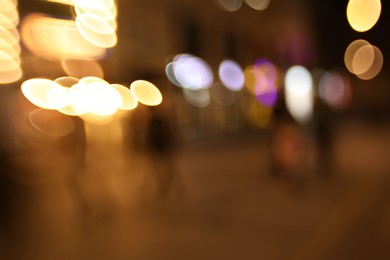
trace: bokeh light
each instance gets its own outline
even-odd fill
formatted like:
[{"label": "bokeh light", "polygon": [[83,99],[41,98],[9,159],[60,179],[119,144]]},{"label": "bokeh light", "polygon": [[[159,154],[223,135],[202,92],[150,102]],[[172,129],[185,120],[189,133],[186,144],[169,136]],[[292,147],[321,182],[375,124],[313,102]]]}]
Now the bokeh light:
[{"label": "bokeh light", "polygon": [[383,64],[383,57],[382,53],[379,48],[362,39],[359,39],[352,42],[347,48],[345,52],[344,59],[345,65],[348,70],[359,78],[364,80],[368,80],[373,78],[378,75],[382,68]]},{"label": "bokeh light", "polygon": [[17,2],[15,1],[5,0],[7,1],[0,1],[0,84],[7,84],[18,81],[22,76],[20,53],[21,52],[20,43],[20,36],[18,31],[17,26],[19,22],[19,15],[17,9]]},{"label": "bokeh light", "polygon": [[145,105],[151,106],[155,106],[161,104],[162,100],[162,95],[158,88],[153,84],[150,82],[143,80],[137,80],[132,83],[131,82],[130,89],[132,94],[136,97],[139,102]]},{"label": "bokeh light", "polygon": [[240,9],[243,3],[243,0],[213,0],[216,2],[217,6],[219,6],[223,11],[232,12],[236,11]]},{"label": "bokeh light", "polygon": [[313,111],[313,81],[312,77],[310,73],[306,68],[302,66],[296,65],[288,69],[285,76],[285,96],[286,104],[287,108],[292,116],[298,121],[303,123],[307,121],[311,118]]},{"label": "bokeh light", "polygon": [[379,19],[381,12],[381,0],[349,0],[347,7],[347,18],[350,25],[353,29],[359,32],[369,31],[376,23]]},{"label": "bokeh light", "polygon": [[103,69],[97,61],[93,60],[71,59],[65,59],[61,61],[62,68],[63,68],[67,75],[75,77],[80,78],[88,76],[95,76],[100,78],[104,78],[104,74]]},{"label": "bokeh light", "polygon": [[41,78],[34,78],[36,79],[31,79],[24,82],[22,84],[21,88],[22,92],[27,99],[32,103],[37,106],[41,108],[48,109],[55,109],[48,99],[48,95],[49,91],[53,88],[60,87],[62,86],[52,80]]},{"label": "bokeh light", "polygon": [[383,57],[382,53],[378,47],[372,45],[372,46],[374,53],[374,59],[372,63],[372,64],[368,70],[360,74],[356,74],[357,77],[364,80],[368,80],[372,79],[377,76],[380,72],[382,68],[383,64]]},{"label": "bokeh light", "polygon": [[341,107],[345,105],[349,100],[350,95],[349,85],[347,81],[343,75],[335,71],[329,72],[324,72],[319,79],[319,83],[318,87],[319,95],[327,104],[333,107]]},{"label": "bokeh light", "polygon": [[219,77],[224,86],[233,91],[238,91],[242,89],[244,85],[244,76],[243,71],[239,64],[236,62],[232,60],[224,60],[220,63],[218,73],[219,71]]},{"label": "bokeh light", "polygon": [[43,134],[52,137],[61,137],[66,136],[72,133],[75,129],[75,125],[73,121],[68,117],[54,110],[36,109],[29,114],[29,120],[32,126],[37,130]]},{"label": "bokeh light", "polygon": [[135,109],[138,105],[138,101],[134,96],[130,90],[130,89],[120,84],[111,84],[112,87],[118,91],[122,98],[122,103],[119,109],[126,110],[130,110]]},{"label": "bokeh light", "polygon": [[28,14],[23,20],[21,26],[21,33],[22,39],[27,48],[35,55],[50,60],[75,59],[89,59],[94,60],[103,58],[106,53],[105,49],[91,44],[83,38],[78,30],[74,21],[54,18],[39,14]]},{"label": "bokeh light", "polygon": [[180,54],[176,55],[173,61],[173,71],[176,79],[182,87],[187,88],[194,90],[208,88],[213,84],[214,78],[212,70],[208,63],[202,59],[193,55],[189,54]]},{"label": "bokeh light", "polygon": [[256,10],[261,11],[266,10],[270,3],[270,0],[245,0],[246,4],[252,8]]}]

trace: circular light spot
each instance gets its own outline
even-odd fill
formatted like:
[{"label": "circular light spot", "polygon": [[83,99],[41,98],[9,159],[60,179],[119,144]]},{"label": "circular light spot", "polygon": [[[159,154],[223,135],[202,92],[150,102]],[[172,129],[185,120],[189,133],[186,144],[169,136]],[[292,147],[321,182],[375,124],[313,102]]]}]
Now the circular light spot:
[{"label": "circular light spot", "polygon": [[110,34],[115,33],[117,25],[116,26],[115,20],[107,21],[96,15],[89,13],[82,13],[84,14],[79,14],[76,19],[79,19],[82,24],[87,28],[92,31],[101,34]]},{"label": "circular light spot", "polygon": [[348,70],[352,73],[355,73],[353,67],[353,62],[356,52],[362,47],[368,45],[370,45],[370,43],[364,40],[360,39],[353,41],[347,48],[345,52],[344,59],[345,65]]},{"label": "circular light spot", "polygon": [[242,70],[239,64],[232,60],[225,60],[220,63],[219,70],[219,77],[223,84],[229,89],[233,91],[238,91],[242,89],[244,85],[244,75]]},{"label": "circular light spot", "polygon": [[69,92],[70,88],[61,86],[57,86],[52,88],[48,91],[47,96],[48,104],[55,109],[58,109],[63,108],[69,105],[70,105],[70,94]]},{"label": "circular light spot", "polygon": [[363,32],[368,30],[372,28],[376,23],[379,19],[381,11],[381,0],[349,0],[347,7],[347,18],[350,25],[353,29],[359,32]]},{"label": "circular light spot", "polygon": [[364,46],[359,48],[356,52],[352,60],[352,70],[353,70],[355,74],[361,74],[367,72],[372,65],[374,61],[375,55],[374,49],[373,49],[372,45],[366,45]]},{"label": "circular light spot", "polygon": [[116,45],[117,41],[117,37],[115,33],[103,34],[93,31],[86,27],[80,20],[76,18],[76,26],[80,33],[84,38],[86,40],[90,43],[96,46],[103,48],[110,48]]},{"label": "circular light spot", "polygon": [[60,77],[55,79],[54,82],[55,82],[61,85],[61,86],[70,88],[71,87],[79,82],[79,79],[75,77],[67,76],[63,76],[65,77]]},{"label": "circular light spot", "polygon": [[80,78],[88,76],[93,76],[97,77],[102,78],[104,77],[104,73],[102,68],[98,62],[93,60],[85,60],[69,59],[66,59],[62,60],[62,66],[67,75],[72,76],[78,78]]},{"label": "circular light spot", "polygon": [[12,71],[16,69],[20,66],[18,62],[11,56],[0,49],[0,72],[3,71]]},{"label": "circular light spot", "polygon": [[136,97],[139,102],[145,105],[151,106],[155,106],[160,104],[162,101],[162,95],[158,88],[156,86],[149,82],[144,80],[138,80],[131,83],[130,88],[132,94]]},{"label": "circular light spot", "polygon": [[218,6],[223,10],[229,12],[233,12],[238,10],[241,8],[243,1],[244,0],[215,0]]},{"label": "circular light spot", "polygon": [[175,77],[180,84],[185,88],[193,89],[193,90],[205,88],[209,88],[213,83],[214,78],[211,67],[209,66],[207,62],[200,58],[189,54],[182,54],[175,56],[173,63],[173,69]]},{"label": "circular light spot", "polygon": [[57,87],[62,87],[58,84],[51,80],[42,78],[34,78],[36,79],[31,79],[26,81],[22,83],[21,89],[23,94],[30,102],[39,107],[46,109],[54,109],[48,100],[48,93],[52,88]]},{"label": "circular light spot", "polygon": [[98,83],[109,84],[108,82],[101,78],[93,76],[87,76],[82,78],[79,81],[80,85],[81,84]]},{"label": "circular light spot", "polygon": [[166,75],[170,81],[170,82],[179,87],[183,87],[182,86],[180,83],[176,78],[176,77],[174,73],[173,62],[171,62],[167,64],[165,70]]},{"label": "circular light spot", "polygon": [[119,109],[126,110],[131,110],[137,107],[138,105],[138,100],[134,97],[129,88],[119,84],[111,84],[112,87],[121,95],[122,99],[122,103]]},{"label": "circular light spot", "polygon": [[290,93],[297,96],[301,96],[306,95],[311,91],[312,87],[312,78],[309,71],[304,67],[297,65],[290,68],[289,68],[285,76],[285,82],[286,90]]},{"label": "circular light spot", "polygon": [[271,0],[246,0],[244,1],[248,4],[247,5],[256,10],[261,11],[265,10],[269,5],[270,1]]},{"label": "circular light spot", "polygon": [[29,116],[29,120],[32,126],[40,132],[48,136],[55,137],[62,137],[70,134],[75,130],[75,125],[73,121],[69,118],[57,112],[57,111],[41,109],[37,109],[31,112]]},{"label": "circular light spot", "polygon": [[287,70],[285,77],[285,100],[287,108],[290,113],[297,121],[301,122],[305,122],[310,119],[313,112],[313,92],[312,90],[313,80],[309,71],[305,67],[299,66],[293,66]]},{"label": "circular light spot", "polygon": [[372,47],[374,51],[374,58],[372,66],[365,72],[361,74],[357,74],[356,76],[361,79],[365,80],[369,80],[377,76],[380,72],[382,68],[383,64],[383,56],[380,50],[380,49],[375,46],[372,45]]},{"label": "circular light spot", "polygon": [[7,84],[18,81],[22,76],[23,75],[22,71],[20,67],[19,67],[14,70],[8,71],[1,71],[0,74],[0,84]]}]

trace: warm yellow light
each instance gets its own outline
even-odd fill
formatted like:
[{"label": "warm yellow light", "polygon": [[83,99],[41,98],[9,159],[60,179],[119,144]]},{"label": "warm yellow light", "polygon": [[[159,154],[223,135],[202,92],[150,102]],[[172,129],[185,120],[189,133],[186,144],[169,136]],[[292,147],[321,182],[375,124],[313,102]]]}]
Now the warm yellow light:
[{"label": "warm yellow light", "polygon": [[79,82],[79,79],[75,77],[69,76],[65,76],[57,78],[53,81],[55,82],[61,85],[61,86],[70,88],[71,87]]},{"label": "warm yellow light", "polygon": [[380,49],[375,46],[372,46],[372,47],[374,51],[374,59],[372,65],[368,70],[361,74],[357,74],[356,76],[361,79],[365,80],[369,80],[377,76],[381,70],[383,65],[383,56],[380,50]]},{"label": "warm yellow light", "polygon": [[103,34],[93,31],[88,28],[82,23],[80,19],[76,18],[76,24],[77,28],[82,36],[90,43],[98,47],[105,48],[110,48],[116,45],[117,43],[117,37],[115,33]]},{"label": "warm yellow light", "polygon": [[108,82],[101,78],[93,76],[87,76],[82,78],[79,81],[80,85],[81,84],[98,83],[109,84]]},{"label": "warm yellow light", "polygon": [[82,115],[79,117],[85,121],[85,122],[98,125],[104,125],[109,123],[112,122],[112,121],[114,117],[113,115],[105,116],[98,115],[91,113],[87,113]]},{"label": "warm yellow light", "polygon": [[149,82],[144,80],[137,80],[130,84],[130,89],[132,93],[137,99],[140,103],[150,106],[155,106],[161,104],[162,100],[162,95],[158,88],[156,86]]},{"label": "warm yellow light", "polygon": [[10,45],[12,46],[18,44],[20,40],[20,36],[16,28],[10,28],[8,29],[3,26],[0,26],[0,38],[6,41]]},{"label": "warm yellow light", "polygon": [[62,86],[58,84],[51,80],[42,78],[34,78],[36,79],[31,79],[24,82],[22,84],[21,88],[22,92],[27,99],[32,103],[37,106],[46,109],[56,109],[49,103],[48,96],[48,92],[53,88],[57,87],[61,87]]},{"label": "warm yellow light", "polygon": [[373,48],[372,45],[367,45],[360,47],[356,52],[352,60],[352,68],[354,73],[357,74],[361,74],[367,72],[372,65],[374,61],[375,53]]},{"label": "warm yellow light", "polygon": [[81,14],[77,16],[76,20],[80,20],[80,21],[85,27],[94,32],[101,34],[111,34],[116,32],[117,26],[115,20],[105,20],[98,16],[93,14],[87,13],[85,14]]},{"label": "warm yellow light", "polygon": [[74,4],[74,0],[45,0],[47,1],[57,3],[69,5],[73,6]]},{"label": "warm yellow light", "polygon": [[357,51],[362,47],[365,46],[370,45],[370,43],[364,40],[360,39],[353,41],[347,48],[345,52],[344,59],[345,65],[348,70],[352,73],[355,73],[354,70],[352,63],[353,65],[353,60]]},{"label": "warm yellow light", "polygon": [[245,0],[245,1],[248,5],[249,6],[254,9],[259,11],[263,11],[264,10],[269,6],[270,0]]},{"label": "warm yellow light", "polygon": [[52,60],[73,59],[100,59],[104,57],[105,53],[105,49],[96,46],[86,41],[77,29],[74,21],[52,18],[37,14],[30,14],[23,19],[21,26],[21,34],[23,41],[28,49],[34,54],[43,58]]},{"label": "warm yellow light", "polygon": [[98,82],[86,83],[81,81],[84,79],[81,79],[78,84],[80,88],[79,89],[81,95],[87,107],[88,111],[96,115],[103,116],[109,116],[115,114],[118,109],[122,103],[122,98],[118,92],[107,83],[102,82]]},{"label": "warm yellow light", "polygon": [[368,30],[372,28],[376,23],[380,17],[381,9],[381,0],[350,0],[347,7],[347,18],[350,25],[353,29],[359,32],[363,32]]},{"label": "warm yellow light", "polygon": [[8,71],[4,71],[0,72],[0,84],[6,84],[11,83],[17,81],[21,78],[23,74],[21,68],[19,67],[14,70]]},{"label": "warm yellow light", "polygon": [[9,12],[15,10],[16,6],[16,1],[10,0],[0,0],[0,12]]},{"label": "warm yellow light", "polygon": [[255,95],[256,77],[254,70],[254,66],[249,66],[245,68],[244,73],[245,85],[245,89],[251,94]]},{"label": "warm yellow light", "polygon": [[106,20],[112,20],[116,18],[117,14],[117,9],[115,4],[113,0],[75,0],[74,2],[76,14],[78,15],[88,13],[96,15]]},{"label": "warm yellow light", "polygon": [[11,71],[16,69],[19,68],[20,64],[19,66],[18,60],[16,60],[11,56],[0,49],[0,72],[3,71]]},{"label": "warm yellow light", "polygon": [[102,68],[98,62],[93,60],[68,59],[64,59],[61,63],[62,67],[66,73],[67,75],[75,77],[80,78],[88,76],[95,76],[100,78],[104,78],[104,73]]},{"label": "warm yellow light", "polygon": [[79,116],[88,113],[88,106],[86,101],[88,97],[86,97],[83,93],[79,84],[74,84],[70,87],[69,94],[70,96],[69,105],[65,107],[57,109],[61,112],[61,113],[72,116]]},{"label": "warm yellow light", "polygon": [[54,87],[48,91],[47,96],[48,103],[52,108],[57,109],[64,108],[70,105],[71,100],[70,95],[69,87],[57,86],[55,87]]},{"label": "warm yellow light", "polygon": [[124,110],[131,110],[137,107],[138,105],[138,100],[134,97],[129,88],[119,84],[111,84],[112,87],[118,91],[122,98],[122,103],[119,109]]},{"label": "warm yellow light", "polygon": [[13,45],[12,45],[3,39],[0,39],[0,50],[6,53],[13,58],[19,57],[21,49],[20,48],[19,44]]}]

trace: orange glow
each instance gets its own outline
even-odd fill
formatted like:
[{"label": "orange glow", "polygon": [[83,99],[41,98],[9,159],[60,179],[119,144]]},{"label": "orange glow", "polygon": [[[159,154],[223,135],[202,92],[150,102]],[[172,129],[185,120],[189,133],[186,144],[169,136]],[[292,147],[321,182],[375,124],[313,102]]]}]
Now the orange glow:
[{"label": "orange glow", "polygon": [[95,76],[100,78],[104,78],[104,73],[102,68],[99,63],[93,60],[89,60],[69,59],[64,59],[61,64],[65,72],[70,76],[80,78],[88,76]]},{"label": "orange glow", "polygon": [[79,32],[74,21],[58,19],[36,14],[31,14],[24,18],[21,25],[21,31],[22,39],[28,49],[34,54],[43,58],[52,60],[65,59],[90,59],[94,60],[103,58],[105,54],[105,49],[93,45],[84,39]]},{"label": "orange glow", "polygon": [[71,5],[73,5],[74,0],[45,0],[47,1],[57,3]]},{"label": "orange glow", "polygon": [[353,65],[353,61],[356,53],[361,47],[365,46],[370,45],[370,43],[364,40],[360,39],[352,42],[347,48],[345,52],[344,59],[345,65],[348,70],[352,73],[356,73],[354,71]]},{"label": "orange glow", "polygon": [[63,76],[65,77],[60,77],[54,80],[54,82],[55,82],[61,85],[61,86],[70,88],[71,87],[79,82],[79,79],[75,77],[67,76]]},{"label": "orange glow", "polygon": [[0,49],[0,72],[5,71],[11,71],[17,69],[19,66],[19,64],[17,60],[16,60],[11,56]]},{"label": "orange glow", "polygon": [[359,32],[369,31],[376,23],[379,19],[381,11],[381,0],[350,0],[347,7],[347,18],[350,25],[353,29]]},{"label": "orange glow", "polygon": [[134,97],[129,88],[119,84],[111,84],[112,87],[116,89],[121,96],[122,98],[122,103],[119,109],[126,110],[130,110],[135,109],[138,105],[138,100]]},{"label": "orange glow", "polygon": [[140,103],[150,106],[154,106],[159,105],[162,101],[162,95],[158,88],[156,86],[149,82],[144,80],[138,80],[134,82],[130,85],[130,89],[132,93],[137,99]]},{"label": "orange glow", "polygon": [[55,137],[60,137],[68,135],[72,133],[75,129],[75,124],[70,118],[63,115],[57,112],[58,111],[39,109],[32,111],[29,116],[29,120],[32,126],[40,132],[48,136]]},{"label": "orange glow", "polygon": [[113,118],[113,115],[105,116],[98,115],[91,113],[87,113],[80,116],[80,118],[84,120],[84,121],[88,123],[100,125],[104,125],[109,123],[112,122]]},{"label": "orange glow", "polygon": [[365,80],[369,80],[377,76],[381,70],[383,65],[383,56],[380,50],[380,49],[375,46],[372,46],[374,53],[374,57],[372,65],[368,70],[363,73],[355,75],[359,78]]},{"label": "orange glow", "polygon": [[23,74],[21,68],[19,67],[14,70],[8,71],[1,71],[0,74],[0,84],[8,84],[17,81],[21,78]]},{"label": "orange glow", "polygon": [[356,51],[356,52],[352,60],[352,68],[354,73],[357,74],[361,74],[367,72],[372,65],[374,61],[375,55],[374,49],[373,49],[372,45],[366,45],[361,47]]},{"label": "orange glow", "polygon": [[70,105],[70,96],[69,87],[57,86],[55,87],[54,87],[48,91],[47,96],[48,104],[55,109],[58,109],[66,107]]},{"label": "orange glow", "polygon": [[261,11],[265,10],[269,5],[270,1],[271,0],[246,0],[244,1],[248,4],[247,5],[256,10]]}]

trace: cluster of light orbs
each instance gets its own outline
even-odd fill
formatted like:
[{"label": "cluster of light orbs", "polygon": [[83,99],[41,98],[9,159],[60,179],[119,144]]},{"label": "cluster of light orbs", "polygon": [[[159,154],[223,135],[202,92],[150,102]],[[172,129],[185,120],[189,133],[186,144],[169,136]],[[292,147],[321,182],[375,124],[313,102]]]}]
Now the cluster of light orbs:
[{"label": "cluster of light orbs", "polygon": [[383,64],[383,56],[379,48],[371,44],[367,41],[360,39],[352,42],[347,48],[345,52],[344,59],[345,65],[348,70],[359,78],[364,80],[368,80],[373,78],[378,75],[382,68]]},{"label": "cluster of light orbs", "polygon": [[270,3],[270,0],[214,0],[219,7],[223,10],[227,12],[231,12],[238,11],[242,6],[244,2],[250,7],[256,10],[261,11],[266,10]]},{"label": "cluster of light orbs", "polygon": [[[355,40],[346,49],[344,57],[345,65],[350,72],[356,75],[359,79],[368,80],[374,78],[381,71],[383,63],[383,56],[379,48],[364,40]],[[377,22],[380,16],[382,7],[380,0],[349,0],[347,7],[347,18],[351,27],[358,32],[365,32],[371,29]]]},{"label": "cluster of light orbs", "polygon": [[74,77],[66,76],[53,80],[42,78],[36,78],[30,79],[22,83],[21,89],[24,96],[33,104],[43,109],[52,110],[56,110],[66,115],[73,116],[79,116],[86,121],[95,123],[106,122],[119,110],[131,110],[137,107],[139,103],[150,106],[154,106],[159,105],[162,101],[162,96],[157,87],[148,81],[140,80],[135,81],[130,84],[130,88],[120,84],[111,84],[101,78],[90,76],[79,79]]},{"label": "cluster of light orbs", "polygon": [[[306,67],[299,65],[292,66],[284,73],[272,62],[265,58],[257,59],[253,65],[246,66],[244,70],[235,60],[227,59],[220,62],[218,69],[218,81],[210,81],[214,78],[210,66],[202,59],[189,54],[180,54],[166,66],[166,75],[171,82],[182,89],[184,99],[190,104],[197,107],[207,107],[213,99],[218,105],[229,106],[236,102],[234,93],[244,90],[253,97],[250,108],[252,116],[256,122],[264,126],[270,121],[273,109],[278,99],[278,95],[284,95],[286,106],[290,114],[300,123],[304,123],[312,119],[315,104],[314,100],[315,94],[332,108],[340,108],[348,103],[350,95],[350,88],[348,80],[343,73],[335,71],[322,71],[317,74],[318,78],[314,83],[314,76],[315,72],[311,73]],[[199,84],[208,78],[207,85]]]},{"label": "cluster of light orbs", "polygon": [[18,81],[22,76],[21,64],[20,55],[21,50],[20,43],[20,36],[18,31],[17,26],[19,22],[19,15],[17,11],[17,1],[11,0],[0,0],[0,84],[6,84]]},{"label": "cluster of light orbs", "polygon": [[73,0],[74,8],[77,15],[75,19],[77,28],[82,36],[89,42],[94,45],[103,48],[110,48],[116,45],[117,41],[117,34],[116,36],[117,24],[116,20],[117,14],[117,9],[114,0]]}]

